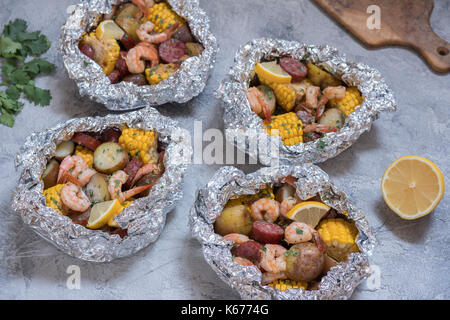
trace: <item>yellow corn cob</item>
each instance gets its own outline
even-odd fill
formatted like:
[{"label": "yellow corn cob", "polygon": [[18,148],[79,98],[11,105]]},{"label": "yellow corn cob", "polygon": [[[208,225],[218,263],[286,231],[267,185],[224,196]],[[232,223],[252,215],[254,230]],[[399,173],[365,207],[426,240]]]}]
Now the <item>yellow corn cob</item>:
[{"label": "yellow corn cob", "polygon": [[157,132],[153,131],[133,128],[124,128],[119,139],[119,143],[124,149],[127,152],[133,157],[139,157],[145,164],[150,163],[156,164],[158,160],[157,145]]},{"label": "yellow corn cob", "polygon": [[94,59],[102,68],[104,73],[108,76],[114,69],[120,53],[120,47],[117,41],[114,39],[99,40],[96,36],[94,32],[93,32],[88,35],[84,35],[82,39],[82,43],[85,43],[91,46],[94,51]]},{"label": "yellow corn cob", "polygon": [[79,145],[78,144],[75,151],[75,155],[82,157],[88,166],[88,167],[92,167],[93,163],[93,152],[89,149],[83,146]]},{"label": "yellow corn cob", "polygon": [[341,218],[329,218],[321,221],[317,230],[319,232],[327,246],[327,254],[331,257],[340,262],[346,260],[349,253],[359,251],[358,247],[355,242],[358,231],[354,224]]},{"label": "yellow corn cob", "polygon": [[156,84],[169,77],[172,73],[176,71],[178,67],[174,64],[172,63],[168,63],[170,64],[160,64],[152,68],[149,68],[145,70],[146,79],[150,85]]},{"label": "yellow corn cob", "polygon": [[[281,115],[273,116],[272,117],[271,123],[264,122],[266,130],[269,135],[278,135],[281,137],[283,144],[288,145],[295,145],[303,141],[303,136],[302,123],[294,112],[289,112]],[[274,130],[278,130],[278,134],[274,131]]]},{"label": "yellow corn cob", "polygon": [[277,104],[281,106],[284,110],[288,112],[292,110],[295,104],[296,98],[296,91],[294,87],[290,84],[277,84],[273,83],[269,85],[273,90],[276,97]]},{"label": "yellow corn cob", "polygon": [[308,285],[308,283],[304,281],[284,280],[277,280],[267,285],[276,288],[282,291],[289,289],[306,289]]},{"label": "yellow corn cob", "polygon": [[150,8],[148,16],[143,18],[141,22],[151,21],[155,25],[154,30],[159,33],[164,31],[171,26],[177,22],[181,23],[180,24],[179,28],[185,23],[184,19],[179,16],[167,3],[162,2],[157,4]]},{"label": "yellow corn cob", "polygon": [[251,195],[244,195],[234,199],[231,199],[227,202],[226,207],[240,205],[246,205],[256,200],[263,198],[275,199],[275,196],[273,192],[273,188],[269,187],[270,188],[263,189],[258,192],[258,193]]},{"label": "yellow corn cob", "polygon": [[329,105],[334,106],[334,105],[338,106],[341,111],[343,111],[346,116],[347,116],[354,111],[356,107],[360,105],[363,101],[364,99],[361,95],[357,87],[350,87],[346,89],[345,97],[341,99],[332,99],[329,101]]},{"label": "yellow corn cob", "polygon": [[68,210],[67,209],[62,202],[60,198],[61,190],[64,186],[64,184],[58,184],[54,186],[43,191],[43,195],[45,196],[46,201],[46,205],[55,209],[56,212],[62,215],[66,215]]}]

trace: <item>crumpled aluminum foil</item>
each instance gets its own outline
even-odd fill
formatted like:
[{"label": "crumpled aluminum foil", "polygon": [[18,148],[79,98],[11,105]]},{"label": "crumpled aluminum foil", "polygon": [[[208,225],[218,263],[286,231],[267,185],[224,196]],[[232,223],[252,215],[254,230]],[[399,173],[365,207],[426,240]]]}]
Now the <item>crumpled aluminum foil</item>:
[{"label": "crumpled aluminum foil", "polygon": [[[376,242],[375,238],[362,211],[353,206],[349,201],[345,193],[331,183],[327,174],[312,163],[299,166],[284,165],[277,167],[267,167],[246,175],[241,171],[233,167],[223,167],[219,169],[207,185],[198,191],[195,202],[190,212],[189,225],[193,236],[200,241],[205,259],[222,280],[238,292],[243,299],[294,299],[298,300],[313,299],[348,299],[358,284],[370,274],[370,268],[367,257],[371,255]],[[261,286],[261,273],[255,266],[245,267],[233,262],[230,250],[234,244],[214,232],[214,222],[221,213],[226,203],[230,197],[248,194],[254,194],[267,186],[285,182],[285,177],[291,175],[297,178],[297,194],[302,200],[319,193],[325,203],[334,208],[340,213],[348,212],[348,217],[354,221],[359,231],[356,242],[361,252],[350,254],[349,259],[332,268],[321,280],[318,291],[308,291],[301,289],[291,289],[283,291],[269,286]]]},{"label": "crumpled aluminum foil", "polygon": [[[232,133],[253,128],[265,132],[262,121],[251,109],[245,94],[253,75],[256,64],[262,60],[269,60],[288,55],[296,59],[305,59],[324,68],[350,86],[357,86],[365,98],[361,106],[348,116],[343,127],[338,132],[326,134],[321,140],[320,144],[316,141],[289,146],[283,145],[278,137],[280,147],[279,154],[279,159],[281,163],[301,164],[307,162],[318,163],[334,157],[354,143],[362,133],[370,130],[372,124],[379,116],[382,111],[395,111],[397,107],[393,94],[378,71],[364,64],[350,61],[336,49],[326,45],[306,45],[299,42],[261,38],[252,41],[240,47],[235,56],[235,62],[229,71],[229,78],[224,80],[215,93],[216,97],[222,99],[225,103],[224,127]],[[247,147],[244,151],[255,157]],[[234,141],[229,141],[241,149],[239,144]],[[249,139],[256,139],[249,134]]]},{"label": "crumpled aluminum foil", "polygon": [[[96,262],[105,262],[130,255],[156,241],[162,231],[165,224],[166,214],[173,209],[176,203],[182,196],[182,182],[185,170],[190,162],[192,151],[189,139],[183,138],[186,131],[177,127],[177,122],[161,115],[154,109],[150,107],[139,111],[101,117],[92,117],[73,119],[42,132],[34,133],[27,138],[15,160],[16,167],[22,166],[22,170],[19,181],[14,193],[12,207],[22,217],[23,221],[42,237],[66,253],[79,259]],[[165,149],[165,164],[166,170],[156,185],[152,187],[149,196],[137,199],[128,207],[123,210],[115,219],[121,227],[128,229],[128,236],[122,239],[117,235],[111,235],[99,230],[91,230],[73,223],[70,218],[60,215],[52,208],[46,206],[41,176],[46,167],[48,160],[54,156],[56,147],[61,141],[69,140],[76,131],[91,131],[98,132],[111,127],[122,127],[124,126],[157,131],[159,141]]]},{"label": "crumpled aluminum foil", "polygon": [[191,57],[182,63],[180,68],[168,78],[155,85],[138,86],[128,82],[122,82],[112,85],[99,65],[80,52],[78,45],[81,35],[98,24],[102,14],[111,12],[113,4],[128,2],[124,0],[86,0],[73,7],[73,11],[63,26],[60,38],[59,49],[63,57],[63,62],[70,78],[77,83],[81,96],[85,95],[104,105],[111,110],[128,110],[142,107],[159,105],[170,102],[184,103],[201,93],[205,87],[209,71],[213,67],[218,48],[216,39],[210,31],[209,20],[204,11],[200,9],[198,0],[168,0],[173,9],[188,22],[191,32],[205,48],[201,55],[196,57]]}]

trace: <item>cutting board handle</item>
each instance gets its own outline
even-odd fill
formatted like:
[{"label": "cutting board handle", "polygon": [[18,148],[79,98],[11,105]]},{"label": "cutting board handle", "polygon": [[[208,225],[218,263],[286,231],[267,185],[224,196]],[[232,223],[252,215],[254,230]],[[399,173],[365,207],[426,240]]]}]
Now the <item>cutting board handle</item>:
[{"label": "cutting board handle", "polygon": [[423,56],[426,60],[436,71],[445,73],[450,71],[450,44],[438,36],[432,29],[424,28],[426,30],[422,30],[415,38],[414,44],[411,45],[416,48]]}]

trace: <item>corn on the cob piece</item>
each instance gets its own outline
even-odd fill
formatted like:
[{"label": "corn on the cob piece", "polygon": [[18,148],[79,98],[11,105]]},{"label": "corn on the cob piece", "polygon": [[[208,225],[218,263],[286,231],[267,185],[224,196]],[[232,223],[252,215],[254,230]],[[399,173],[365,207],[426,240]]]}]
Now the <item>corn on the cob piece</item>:
[{"label": "corn on the cob piece", "polygon": [[149,130],[138,129],[134,128],[124,128],[119,139],[119,143],[124,149],[127,152],[133,157],[139,157],[145,164],[149,163],[156,164],[158,160],[157,145],[157,132]]},{"label": "corn on the cob piece", "polygon": [[83,158],[88,167],[92,167],[93,163],[93,152],[89,149],[83,146],[79,145],[78,144],[75,150],[75,155],[77,155]]},{"label": "corn on the cob piece", "polygon": [[160,64],[152,68],[147,68],[145,71],[146,78],[149,84],[153,85],[158,83],[167,78],[178,69],[177,65],[172,63],[168,63],[170,64]]},{"label": "corn on the cob piece", "polygon": [[282,291],[289,289],[306,289],[308,285],[308,283],[304,281],[284,280],[277,280],[267,285],[276,288]]},{"label": "corn on the cob piece", "polygon": [[88,35],[84,35],[82,39],[82,43],[85,43],[91,46],[94,51],[94,59],[102,68],[104,73],[108,76],[114,69],[120,53],[120,47],[117,41],[114,39],[99,40],[96,36],[94,32],[93,32]]},{"label": "corn on the cob piece", "polygon": [[227,202],[226,207],[232,206],[243,205],[247,205],[252,202],[259,199],[264,198],[275,199],[275,196],[273,192],[273,188],[269,187],[261,190],[257,193],[252,195],[244,195],[234,199],[231,199]]},{"label": "corn on the cob piece", "polygon": [[178,22],[180,23],[180,27],[185,23],[184,19],[177,14],[167,3],[162,2],[157,4],[150,8],[148,16],[143,18],[141,22],[151,21],[155,25],[154,30],[159,33],[161,33],[174,24]]},{"label": "corn on the cob piece", "polygon": [[327,254],[331,257],[340,262],[346,260],[349,253],[359,251],[358,247],[355,242],[358,231],[354,224],[341,218],[329,218],[321,221],[317,229],[327,246]]},{"label": "corn on the cob piece", "polygon": [[360,105],[363,101],[364,99],[361,95],[357,87],[350,87],[346,89],[346,92],[344,98],[340,99],[332,99],[329,101],[329,105],[334,106],[336,105],[347,117],[350,113],[354,112],[355,108]]},{"label": "corn on the cob piece", "polygon": [[62,202],[60,198],[61,190],[64,186],[64,184],[58,184],[54,186],[43,191],[43,195],[45,196],[46,201],[46,205],[55,209],[56,212],[62,215],[66,215],[68,211],[67,209]]},{"label": "corn on the cob piece", "polygon": [[[283,144],[290,146],[291,145],[295,145],[303,141],[303,132],[302,123],[294,112],[289,112],[281,115],[273,116],[272,117],[271,123],[264,122],[266,130],[269,135],[280,135]],[[278,130],[278,133],[275,131]]]}]

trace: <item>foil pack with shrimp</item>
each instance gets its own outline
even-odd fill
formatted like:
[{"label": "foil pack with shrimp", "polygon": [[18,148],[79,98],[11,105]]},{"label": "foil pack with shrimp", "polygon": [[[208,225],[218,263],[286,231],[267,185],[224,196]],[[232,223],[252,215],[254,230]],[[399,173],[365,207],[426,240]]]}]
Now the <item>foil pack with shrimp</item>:
[{"label": "foil pack with shrimp", "polygon": [[[106,1],[102,0],[82,1],[80,4],[68,7],[69,16],[62,28],[59,45],[59,49],[63,57],[63,62],[70,78],[75,81],[82,96],[87,96],[96,101],[103,104],[110,110],[128,110],[148,106],[155,106],[170,102],[185,103],[202,92],[206,84],[209,73],[213,66],[218,48],[216,39],[210,30],[208,18],[205,13],[199,6],[199,0],[167,0],[169,7],[163,9],[171,13],[165,13],[163,18],[155,14],[158,24],[164,25],[169,14],[190,27],[189,34],[192,40],[202,48],[194,54],[188,54],[175,63],[160,64],[155,67],[152,60],[151,68],[149,63],[139,79],[123,81],[116,83],[114,72],[118,71],[118,63],[117,58],[126,57],[123,50],[130,50],[140,40],[132,40],[125,32],[125,38],[132,42],[124,49],[122,40],[108,40],[102,43],[102,47],[89,57],[83,52],[79,46],[86,36],[95,39],[97,28],[105,15],[111,15],[110,19],[115,19],[114,11],[116,6],[127,4],[131,5],[131,1],[117,0]],[[127,18],[131,18],[137,20],[132,22],[123,22],[120,27],[112,20],[108,21],[115,26],[111,31],[101,31],[123,33],[129,25],[142,24],[137,12],[132,11],[123,15]],[[104,63],[94,61],[99,54],[104,55]],[[111,63],[110,71],[105,69]],[[157,6],[165,4],[158,1]],[[153,72],[154,68],[159,68],[157,72]]]},{"label": "foil pack with shrimp", "polygon": [[[73,119],[41,132],[34,133],[27,138],[15,160],[15,165],[22,168],[17,188],[14,193],[12,206],[26,224],[38,234],[64,252],[79,259],[96,262],[106,262],[133,254],[156,241],[163,230],[168,212],[172,210],[176,203],[182,196],[182,180],[193,150],[184,138],[184,130],[178,127],[177,122],[161,115],[153,108],[149,107],[138,111],[102,117],[90,117]],[[112,216],[107,225],[90,228],[83,222],[75,220],[84,215],[93,215],[94,207],[106,203],[117,203],[114,207],[121,206],[111,195],[111,201],[104,202],[100,199],[89,203],[90,207],[85,213],[65,212],[61,208],[62,191],[50,193],[50,202],[45,190],[53,190],[59,186],[67,186],[68,183],[49,187],[46,172],[61,150],[60,146],[77,139],[76,135],[83,137],[83,141],[78,140],[81,144],[89,146],[88,142],[97,140],[92,135],[101,132],[112,132],[108,130],[116,130],[133,134],[156,132],[159,149],[160,162],[165,170],[155,179],[146,195],[136,195],[125,202],[118,215]],[[110,192],[111,181],[121,188],[118,181],[113,180],[114,173],[110,175],[98,173],[91,177],[89,183],[79,190],[76,196],[93,197],[103,190],[98,188],[89,194],[87,189],[92,182],[96,188],[101,187],[101,180],[93,181],[96,176],[103,177],[107,186],[106,192]],[[100,149],[104,146],[112,145],[117,152],[130,152],[112,142],[102,142],[96,150]],[[91,170],[97,167],[95,163],[97,154],[91,152]],[[64,158],[57,171],[61,172],[62,164],[68,157],[76,157],[68,155]],[[78,144],[75,153],[81,148],[86,155],[86,148]],[[116,172],[130,172],[125,168]],[[114,224],[114,228],[107,227],[110,223]],[[108,154],[108,150],[103,149],[102,152]],[[67,172],[74,172],[72,168]],[[114,230],[121,232],[110,232]]]},{"label": "foil pack with shrimp", "polygon": [[[274,126],[274,119],[278,119],[280,132],[284,134],[275,134],[280,146],[280,161],[295,164],[308,162],[319,163],[335,156],[353,144],[362,133],[370,130],[372,124],[383,111],[395,111],[397,106],[392,92],[378,71],[364,64],[352,61],[336,49],[326,45],[309,45],[293,41],[260,38],[252,41],[242,46],[236,53],[234,63],[229,72],[228,78],[223,81],[215,93],[216,97],[224,101],[225,114],[224,115],[225,127],[230,133],[230,138],[251,129],[270,134],[268,129]],[[355,102],[352,110],[345,110],[348,105],[339,106],[339,102],[328,101],[327,108],[332,109],[329,113],[339,110],[343,119],[333,123],[332,127],[322,124],[312,127],[309,122],[319,121],[305,111],[305,97],[301,102],[294,100],[308,86],[312,85],[322,87],[329,82],[323,80],[326,74],[336,86],[346,87],[350,97],[353,92],[360,99]],[[248,97],[249,89],[255,89],[255,80],[267,89],[261,90],[266,101],[272,100],[276,95],[276,109],[273,101],[272,122],[267,123],[267,115],[257,113]],[[301,83],[293,83],[295,75],[302,74],[298,68],[304,68],[305,78]],[[265,70],[258,69],[258,64],[273,62],[274,66]],[[262,72],[272,77],[268,83],[263,82]],[[295,61],[283,66],[282,61],[284,57]],[[244,147],[233,140],[239,149]],[[249,132],[248,139],[256,139]],[[283,81],[292,74],[292,80]],[[281,72],[275,79],[273,73]],[[303,128],[303,136],[297,133]],[[280,110],[287,113],[276,115]],[[312,131],[306,134],[307,128]],[[304,81],[310,83],[305,86]]]},{"label": "foil pack with shrimp", "polygon": [[[275,299],[279,300],[292,299],[300,300],[309,299],[348,299],[360,282],[369,276],[370,270],[368,258],[372,253],[376,241],[362,211],[351,204],[345,193],[331,183],[326,173],[312,163],[299,166],[282,165],[278,167],[267,167],[246,175],[241,171],[233,167],[222,167],[204,188],[198,190],[195,202],[190,212],[189,224],[192,234],[201,244],[204,257],[208,263],[223,281],[239,293],[243,299]],[[217,221],[229,206],[230,202],[247,197],[260,196],[263,189],[266,195],[272,192],[267,189],[284,184],[289,179],[294,179],[295,183],[296,195],[301,199],[308,199],[320,196],[324,203],[354,224],[355,232],[354,245],[358,247],[352,251],[345,260],[335,264],[315,282],[314,286],[306,285],[298,287],[292,286],[292,282],[263,284],[263,274],[258,265],[236,263],[236,257],[239,253],[231,250],[235,248],[235,242],[227,240],[227,236],[221,236],[218,230]]]}]

